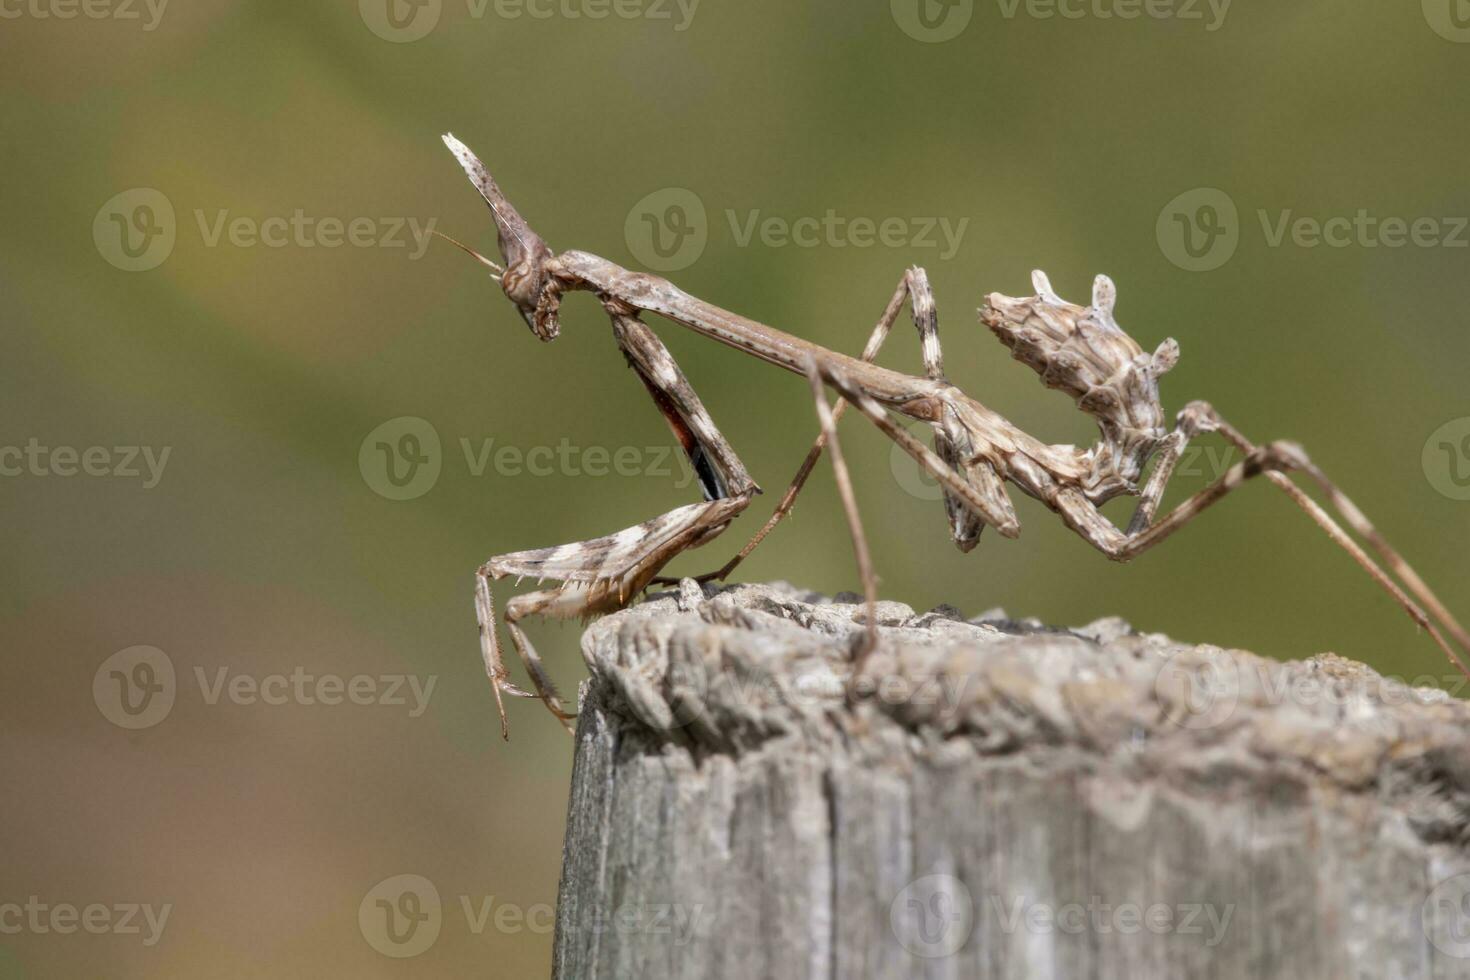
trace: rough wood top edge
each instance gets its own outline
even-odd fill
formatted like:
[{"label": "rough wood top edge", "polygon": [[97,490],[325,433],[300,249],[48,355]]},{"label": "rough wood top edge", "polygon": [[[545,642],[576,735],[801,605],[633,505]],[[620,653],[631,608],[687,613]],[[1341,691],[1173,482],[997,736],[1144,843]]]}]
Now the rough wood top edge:
[{"label": "rough wood top edge", "polygon": [[983,758],[1118,769],[1130,774],[1227,792],[1244,784],[1279,783],[1282,793],[1304,787],[1377,797],[1404,812],[1416,832],[1430,840],[1470,844],[1470,706],[1436,689],[1414,688],[1331,653],[1283,664],[1243,651],[1180,643],[1111,618],[1068,631],[990,614],[969,621],[949,606],[920,614],[900,602],[879,604],[883,643],[857,687],[847,652],[861,606],[778,584],[704,588],[686,579],[678,592],[665,593],[591,625],[582,641],[592,678],[583,694],[619,717],[623,735],[636,736],[651,748],[680,744],[697,754],[757,752],[776,739],[815,740],[866,764],[902,764],[919,753],[932,760]]}]

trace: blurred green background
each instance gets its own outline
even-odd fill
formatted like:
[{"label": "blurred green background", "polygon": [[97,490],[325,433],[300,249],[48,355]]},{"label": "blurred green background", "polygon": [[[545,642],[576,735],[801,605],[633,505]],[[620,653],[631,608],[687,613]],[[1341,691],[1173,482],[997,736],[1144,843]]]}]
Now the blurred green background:
[{"label": "blurred green background", "polygon": [[[676,4],[670,0],[341,2],[92,0],[86,12],[64,0],[0,0],[1,374],[6,399],[0,447],[105,448],[90,476],[56,453],[0,478],[6,525],[0,903],[171,905],[163,935],[0,931],[0,977],[545,976],[572,744],[535,704],[514,703],[506,746],[477,654],[471,572],[490,555],[606,534],[698,497],[658,449],[671,442],[589,298],[569,299],[559,342],[538,343],[481,268],[439,241],[421,255],[408,220],[493,249],[490,217],[438,139],[449,128],[475,148],[553,249],[582,248],[640,268],[640,201],[682,187],[704,207],[705,247],[670,276],[697,295],[835,348],[857,351],[907,263],[924,264],[934,282],[950,375],[980,399],[1051,442],[1089,441],[1090,423],[1002,350],[974,318],[984,293],[1029,294],[1028,270],[1045,267],[1063,296],[1083,300],[1097,271],[1118,280],[1120,321],[1147,349],[1174,335],[1184,359],[1164,384],[1167,408],[1206,398],[1253,437],[1299,439],[1462,613],[1470,459],[1438,446],[1470,435],[1466,151],[1461,85],[1470,79],[1470,47],[1445,2],[1161,4],[1173,16],[1107,17],[1115,0],[1052,7],[998,0]],[[1130,567],[1109,564],[1036,504],[1019,500],[1023,537],[958,554],[933,495],[855,415],[843,429],[886,598],[1076,623],[1119,614],[1143,629],[1291,658],[1331,649],[1402,677],[1450,683],[1433,645],[1277,492],[1250,488]],[[816,429],[803,382],[665,324],[655,323],[767,495],[718,542],[670,566],[694,574],[722,562],[764,518]],[[796,514],[741,570],[743,579],[783,579],[828,592],[857,587],[841,513],[824,463]],[[403,873],[433,881],[443,905],[438,940],[413,959],[380,955],[358,920],[376,885]],[[425,711],[394,704],[265,703],[212,685],[296,673],[317,677],[404,676],[434,686]],[[426,420],[440,440],[438,480],[409,500],[386,499],[368,433],[403,416]],[[106,699],[150,675],[103,663],[139,644],[162,651],[176,673],[172,710],[147,727],[122,728]],[[901,219],[904,240],[863,246],[860,234],[821,232],[812,248],[743,236],[749,220],[819,218]],[[1281,219],[1355,217],[1435,220],[1400,248],[1356,227],[1334,246],[1274,232]],[[328,228],[273,248],[247,236],[299,211],[312,221],[366,219],[359,243],[327,248]],[[567,690],[583,676],[575,626],[531,625],[531,635]],[[489,439],[492,453],[571,445],[544,476],[501,461],[470,465]],[[157,482],[123,473],[127,446],[170,452]],[[1204,485],[1224,460],[1213,441],[1170,496]],[[917,345],[905,322],[883,355],[888,365],[918,368]],[[925,220],[969,221],[955,250]],[[635,471],[594,476],[620,448]]]}]

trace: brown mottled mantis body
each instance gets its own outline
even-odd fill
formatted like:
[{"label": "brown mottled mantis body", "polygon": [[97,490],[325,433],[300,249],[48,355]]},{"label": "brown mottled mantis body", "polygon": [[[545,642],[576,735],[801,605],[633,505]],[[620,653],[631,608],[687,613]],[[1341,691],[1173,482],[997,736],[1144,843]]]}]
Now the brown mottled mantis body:
[{"label": "brown mottled mantis body", "polygon": [[[663,344],[639,317],[649,312],[810,380],[821,432],[773,516],[730,563],[701,579],[723,579],[786,515],[824,448],[828,450],[852,535],[867,604],[867,627],[854,647],[859,663],[877,644],[876,579],[836,432],[836,421],[850,402],[942,486],[952,538],[963,552],[973,549],[987,524],[1005,537],[1017,537],[1020,525],[1004,484],[1009,483],[1050,509],[1084,540],[1114,560],[1127,561],[1163,540],[1241,484],[1261,474],[1291,497],[1389,593],[1468,676],[1470,671],[1444,634],[1469,651],[1470,635],[1349,499],[1291,442],[1255,446],[1202,401],[1188,404],[1168,429],[1157,380],[1177,363],[1178,347],[1168,339],[1149,355],[1116,324],[1114,283],[1100,275],[1087,308],[1060,299],[1043,273],[1032,275],[1036,295],[1018,299],[991,293],[979,316],[1019,360],[1035,369],[1047,386],[1065,391],[1099,424],[1100,440],[1090,448],[1042,443],[951,384],[945,377],[933,299],[923,270],[908,269],[859,357],[838,353],[700,300],[661,277],[634,272],[594,255],[574,250],[555,255],[510,204],[478,158],[451,134],[443,138],[492,210],[505,267],[475,255],[496,272],[503,290],[540,340],[556,339],[562,296],[575,289],[594,293],[611,320],[615,340],[677,436],[698,477],[705,499],[604,538],[493,557],[477,571],[475,594],[484,660],[507,732],[502,696],[539,697],[566,726],[574,716],[564,708],[519,622],[528,616],[589,617],[622,608],[651,585],[669,559],[718,536],[760,491]],[[1222,476],[1160,518],[1156,515],[1169,479],[1191,438],[1216,430],[1245,455]],[[506,605],[505,624],[537,690],[528,693],[511,682],[500,654],[490,581],[511,575],[555,580],[557,588],[516,596]],[[906,303],[920,335],[925,377],[908,375],[871,363]],[[1341,518],[1373,548],[1398,582],[1286,475],[1297,470],[1315,482]],[[1127,529],[1116,527],[1098,508],[1121,494],[1140,497]],[[895,415],[926,424],[935,435],[932,450],[895,421]],[[829,387],[839,398],[835,408],[826,400]]]}]

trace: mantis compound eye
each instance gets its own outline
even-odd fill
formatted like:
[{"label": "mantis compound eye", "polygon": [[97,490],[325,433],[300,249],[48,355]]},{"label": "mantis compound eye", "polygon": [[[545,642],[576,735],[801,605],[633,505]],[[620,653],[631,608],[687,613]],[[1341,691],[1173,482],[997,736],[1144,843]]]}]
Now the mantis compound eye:
[{"label": "mantis compound eye", "polygon": [[501,279],[502,288],[505,294],[517,307],[530,325],[535,329],[534,317],[541,291],[543,277],[539,268],[528,262],[522,262],[508,268]]}]

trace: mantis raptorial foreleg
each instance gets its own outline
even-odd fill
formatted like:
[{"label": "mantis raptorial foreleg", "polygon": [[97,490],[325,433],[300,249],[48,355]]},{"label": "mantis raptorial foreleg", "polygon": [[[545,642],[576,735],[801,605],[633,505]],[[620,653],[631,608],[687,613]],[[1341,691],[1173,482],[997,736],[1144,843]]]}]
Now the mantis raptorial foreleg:
[{"label": "mantis raptorial foreleg", "polygon": [[[707,502],[682,507],[608,537],[492,558],[476,572],[476,601],[484,660],[500,710],[503,736],[509,737],[502,693],[520,697],[538,696],[569,731],[574,713],[567,713],[520,622],[529,615],[584,618],[620,608],[646,587],[668,561],[685,550],[699,546],[721,533],[759,489],[715,424],[670,353],[654,333],[623,305],[609,300],[607,307],[618,344],[682,445],[698,477]],[[534,696],[510,683],[497,640],[490,580],[512,575],[562,580],[562,587],[519,596],[508,602],[504,619],[514,645],[537,690]]]},{"label": "mantis raptorial foreleg", "polygon": [[537,696],[520,688],[511,681],[500,653],[496,632],[496,617],[489,573],[483,566],[477,573],[475,587],[475,604],[483,659],[487,676],[491,682],[501,722],[503,737],[508,738],[508,722],[503,699],[504,695],[527,698],[533,698]]},{"label": "mantis raptorial foreleg", "polygon": [[[496,556],[477,569],[475,591],[483,658],[501,712],[502,734],[509,737],[501,692],[518,697],[539,697],[565,725],[574,715],[565,711],[534,650],[517,623],[532,614],[556,618],[586,618],[623,608],[673,556],[715,537],[749,502],[748,494],[685,506],[606,537],[552,547]],[[511,575],[561,581],[561,587],[520,596],[508,603],[505,619],[516,648],[533,680],[537,693],[532,695],[509,682],[496,633],[490,581]]]},{"label": "mantis raptorial foreleg", "polygon": [[750,496],[761,492],[728,442],[719,430],[680,368],[658,336],[626,306],[610,300],[606,304],[612,321],[614,336],[630,365],[640,377],[689,459],[706,499]]}]

